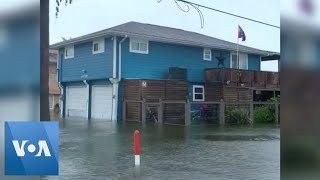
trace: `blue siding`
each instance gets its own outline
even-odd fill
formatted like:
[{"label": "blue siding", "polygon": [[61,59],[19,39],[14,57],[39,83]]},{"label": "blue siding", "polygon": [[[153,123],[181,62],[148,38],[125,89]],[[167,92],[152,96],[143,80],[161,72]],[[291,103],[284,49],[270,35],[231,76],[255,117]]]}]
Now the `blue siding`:
[{"label": "blue siding", "polygon": [[85,70],[87,75],[86,79],[90,80],[97,79],[104,79],[112,77],[113,65],[113,40],[110,38],[105,39],[105,52],[97,54],[92,54],[92,41],[80,44],[76,44],[74,47],[74,58],[66,59],[60,59],[64,58],[63,53],[65,49],[60,49],[59,54],[61,72],[61,81],[64,82],[73,81],[77,81],[82,80],[81,77],[83,74],[83,70]]},{"label": "blue siding", "polygon": [[[150,41],[149,44],[149,54],[131,53],[129,51],[129,37],[122,45],[122,78],[132,79],[136,78],[151,79],[166,79],[169,67],[178,67],[187,68],[188,80],[192,82],[204,82],[203,72],[205,68],[216,68],[218,62],[216,58],[222,55],[225,59],[225,67],[230,67],[230,52],[221,50],[212,49],[212,61],[207,61],[203,60],[203,48],[156,42]],[[92,54],[92,42],[93,41],[75,45],[74,58],[68,59],[63,59],[64,48],[60,49],[59,54],[59,64],[60,74],[59,81],[63,82],[78,81],[82,80],[83,70],[85,70],[87,75],[87,80],[104,79],[112,77],[113,61],[113,40],[109,38],[105,40],[105,52],[98,54]],[[249,61],[249,70],[260,70],[260,56],[256,55],[248,55]],[[122,37],[118,37],[117,42],[117,46]],[[117,58],[118,54],[118,46],[117,49]]]},{"label": "blue siding", "polygon": [[[205,68],[212,68],[217,67],[218,60],[215,58],[220,56],[221,53],[225,60],[225,67],[230,67],[230,52],[212,49],[212,61],[207,61],[203,60],[203,48],[199,47],[192,47],[149,41],[149,54],[129,53],[129,38],[122,44],[122,78],[134,78],[157,79],[166,79],[169,66],[170,67],[177,67],[186,68],[188,76],[187,77],[189,81],[194,82],[204,82],[204,77],[203,72]],[[249,69],[254,70],[260,70],[260,57],[253,55],[249,55]]]},{"label": "blue siding", "polygon": [[250,55],[249,53],[248,58],[248,69],[251,70],[255,70],[260,71],[261,68],[259,67],[261,67],[260,62],[260,56],[256,55]]},{"label": "blue siding", "polygon": [[65,118],[66,110],[66,88],[64,88],[62,89],[63,93],[63,99],[62,104],[63,102],[62,114],[62,118]]},{"label": "blue siding", "polygon": [[[217,67],[217,61],[215,57],[220,55],[220,51],[212,50],[213,54],[212,61],[207,61],[203,60],[203,48],[197,47],[190,47],[178,45],[164,43],[154,42],[149,42],[149,54],[129,53],[129,40],[126,40],[123,44],[122,59],[122,78],[135,78],[158,79],[166,79],[167,73],[169,67],[177,67],[186,68],[188,76],[187,77],[189,81],[199,82],[203,81],[203,70],[207,68]],[[226,66],[229,66],[230,56],[230,52],[223,51],[222,54],[226,58],[225,63]]]},{"label": "blue siding", "polygon": [[112,85],[112,83],[108,80],[92,80],[88,82],[92,85]]},{"label": "blue siding", "polygon": [[117,114],[118,122],[121,121],[123,121],[122,113],[123,109],[123,105],[124,93],[125,92],[124,89],[124,84],[122,80],[119,84],[118,97],[118,110]]},{"label": "blue siding", "polygon": [[92,105],[91,107],[92,103],[92,85],[93,84],[89,83],[89,91],[88,106],[88,110],[89,108],[88,113],[88,120],[91,120],[91,116],[92,112],[91,113],[92,109]]}]

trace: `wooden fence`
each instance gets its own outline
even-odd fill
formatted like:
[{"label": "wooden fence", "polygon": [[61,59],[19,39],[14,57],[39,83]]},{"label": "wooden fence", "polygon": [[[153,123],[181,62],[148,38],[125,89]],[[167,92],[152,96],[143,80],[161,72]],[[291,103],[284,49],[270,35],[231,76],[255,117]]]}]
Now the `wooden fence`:
[{"label": "wooden fence", "polygon": [[[254,110],[255,106],[270,105],[274,107],[275,120],[278,124],[280,122],[279,117],[280,103],[276,102],[226,102],[222,101],[218,102],[211,101],[199,102],[194,102],[178,100],[161,100],[160,98],[158,102],[147,102],[144,100],[124,100],[122,109],[123,113],[122,117],[124,121],[137,121],[145,124],[149,122],[160,124],[165,124],[182,125],[187,126],[191,125],[193,121],[202,118],[201,112],[208,113],[209,111],[209,116],[204,116],[205,119],[210,119],[214,123],[215,120],[217,120],[217,124],[223,125],[227,123],[226,120],[226,109],[231,107],[241,109],[247,108],[247,109],[251,122],[254,122]],[[191,108],[198,105],[202,105],[197,111]],[[201,115],[197,115],[198,111]]]},{"label": "wooden fence", "polygon": [[280,73],[278,72],[259,71],[247,70],[243,70],[227,68],[208,68],[210,69],[205,69],[204,72],[205,81],[208,82],[214,83],[215,82],[221,82],[226,86],[250,87],[259,88],[280,88]]}]

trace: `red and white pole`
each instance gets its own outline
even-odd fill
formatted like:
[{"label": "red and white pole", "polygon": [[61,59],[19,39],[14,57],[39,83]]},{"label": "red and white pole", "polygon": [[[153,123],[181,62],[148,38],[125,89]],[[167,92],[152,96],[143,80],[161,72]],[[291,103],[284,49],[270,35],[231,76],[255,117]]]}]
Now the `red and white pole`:
[{"label": "red and white pole", "polygon": [[139,132],[140,131],[136,130],[134,132],[134,139],[133,146],[135,147],[133,147],[135,159],[135,166],[140,166],[140,147],[139,136]]}]

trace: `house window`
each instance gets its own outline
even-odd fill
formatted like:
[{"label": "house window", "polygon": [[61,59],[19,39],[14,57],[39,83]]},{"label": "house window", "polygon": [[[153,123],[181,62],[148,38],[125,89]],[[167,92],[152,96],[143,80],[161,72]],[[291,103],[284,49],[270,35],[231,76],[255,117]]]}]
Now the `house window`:
[{"label": "house window", "polygon": [[247,54],[239,53],[239,62],[237,56],[237,54],[232,52],[231,57],[230,67],[236,69],[242,69],[247,70],[248,68],[248,56]]},{"label": "house window", "polygon": [[148,41],[143,40],[131,39],[130,40],[130,52],[139,53],[148,54]]},{"label": "house window", "polygon": [[101,40],[97,40],[93,41],[92,49],[92,53],[94,54],[103,53],[105,49],[105,44],[104,39],[99,39]]},{"label": "house window", "polygon": [[211,61],[211,49],[207,48],[204,48],[203,51],[203,60]]},{"label": "house window", "polygon": [[205,96],[204,91],[204,86],[198,85],[194,85],[193,88],[193,101],[204,101],[205,99],[204,94]]},{"label": "house window", "polygon": [[74,56],[74,46],[67,46],[69,47],[65,47],[65,59],[73,58]]}]

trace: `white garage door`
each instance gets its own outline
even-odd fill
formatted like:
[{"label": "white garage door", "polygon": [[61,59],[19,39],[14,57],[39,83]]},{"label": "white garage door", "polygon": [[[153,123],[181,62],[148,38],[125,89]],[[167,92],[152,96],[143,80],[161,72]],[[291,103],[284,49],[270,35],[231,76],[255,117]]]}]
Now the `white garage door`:
[{"label": "white garage door", "polygon": [[87,88],[84,86],[71,86],[66,88],[66,116],[69,117],[86,117],[87,113]]},{"label": "white garage door", "polygon": [[93,86],[92,89],[92,110],[91,112],[92,118],[97,119],[104,119],[111,120],[112,108],[112,86]]}]

